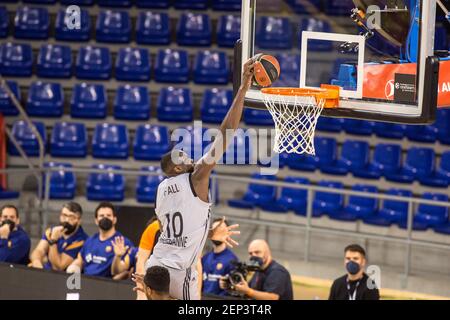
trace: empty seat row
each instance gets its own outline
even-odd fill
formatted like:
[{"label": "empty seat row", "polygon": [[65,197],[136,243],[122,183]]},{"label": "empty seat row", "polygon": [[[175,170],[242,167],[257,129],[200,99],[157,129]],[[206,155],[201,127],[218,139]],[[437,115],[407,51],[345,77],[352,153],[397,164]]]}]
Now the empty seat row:
[{"label": "empty seat row", "polygon": [[383,176],[389,181],[403,183],[410,183],[417,181],[424,185],[438,187],[448,187],[450,180],[450,151],[444,152],[441,157],[438,165],[436,165],[436,158],[434,150],[430,148],[421,148],[413,147],[408,150],[403,162],[402,150],[400,145],[392,144],[376,144],[372,157],[369,145],[366,141],[348,140],[343,143],[340,154],[338,154],[337,142],[334,138],[316,137],[315,142],[316,156],[289,154],[291,155],[282,154],[281,159],[283,164],[294,170],[311,171],[319,170],[324,173],[335,175],[346,175],[350,173],[357,177],[367,179],[378,179]]},{"label": "empty seat row", "polygon": [[[221,10],[219,11],[228,10],[233,11],[240,10],[241,6],[241,0],[60,0],[59,3],[67,5],[73,5],[90,6],[96,4],[102,7],[125,7],[136,6],[140,8],[154,8],[163,9],[172,6],[177,9],[206,9],[210,7],[214,10]],[[55,4],[58,0],[24,0],[23,3]]]},{"label": "empty seat row", "polygon": [[[95,30],[95,38],[96,42],[113,43],[128,43],[135,39],[138,44],[163,45],[169,44],[172,40],[171,22],[168,13],[145,11],[139,13],[136,23],[135,32],[128,12],[117,10],[103,10],[97,15]],[[193,13],[183,13],[180,17],[176,28],[177,41],[178,45],[195,46],[211,46],[213,34],[211,20],[207,14]],[[18,9],[16,13],[14,31],[14,37],[20,39],[47,39],[50,35],[50,18],[47,9],[40,7],[30,7],[26,6]],[[88,41],[91,37],[91,20],[88,10],[82,8],[80,16],[80,25],[75,25],[66,11],[62,9],[57,14],[55,26],[55,39],[65,41]],[[232,47],[240,35],[240,17],[231,15],[224,15],[219,18],[216,31],[217,37],[218,46]],[[0,26],[2,31],[0,35],[7,36],[8,30],[8,20],[6,11],[3,7],[0,11],[0,17],[6,17]]]},{"label": "empty seat row", "polygon": [[[70,78],[73,74],[80,79],[88,79],[105,80],[111,78],[113,71],[113,63],[111,54],[108,48],[91,46],[81,47],[78,53],[75,65],[72,65],[72,54],[69,46],[59,45],[42,45],[37,56],[36,72],[39,77],[50,78]],[[230,79],[230,62],[225,52],[205,50],[197,52],[192,72],[192,79],[199,84],[227,84]],[[123,81],[149,81],[152,73],[152,63],[149,51],[143,48],[132,48],[128,47],[119,49],[115,64],[115,79]],[[154,78],[156,82],[187,83],[191,78],[191,68],[188,53],[184,50],[162,49],[157,53],[154,71]],[[31,76],[33,67],[33,58],[30,45],[7,43],[0,46],[0,73],[7,76]]]},{"label": "empty seat row", "polygon": [[[319,181],[318,187],[335,189],[337,192],[316,191],[313,202],[313,217],[319,217],[326,215],[332,219],[343,221],[354,221],[361,220],[365,223],[380,226],[388,226],[396,224],[403,228],[407,228],[408,209],[409,203],[405,201],[393,200],[383,200],[381,207],[378,199],[360,195],[352,195],[348,197],[348,204],[345,203],[345,196],[338,192],[343,189],[343,183],[334,181]],[[290,187],[283,187],[277,197],[277,188],[274,186],[251,183],[242,199],[232,199],[228,201],[229,205],[236,208],[251,209],[258,207],[266,211],[277,213],[284,213],[291,211],[305,217],[307,208],[307,189],[298,189]],[[420,204],[415,212],[413,224],[414,230],[425,230],[432,227],[438,232],[450,234],[450,225],[448,207]],[[424,193],[423,199],[442,202],[448,202],[448,196],[440,193]],[[369,185],[356,185],[351,189],[355,191],[375,194],[379,192],[377,187]],[[412,197],[412,193],[408,190],[398,189],[391,189],[386,192],[387,195],[403,197]],[[285,182],[304,185],[310,185],[309,179],[294,176],[285,178]],[[253,174],[251,178],[275,181],[277,177],[268,175]]]},{"label": "empty seat row", "polygon": [[[197,129],[191,126],[179,128],[171,136],[167,127],[158,125],[143,124],[138,126],[135,133],[133,144],[133,155],[136,160],[158,161],[167,152],[173,147],[184,150],[194,159],[198,160],[204,153],[213,138],[205,134],[206,128]],[[49,145],[49,152],[52,157],[77,158],[87,157],[89,144],[87,131],[84,123],[66,122],[58,122],[53,127]],[[129,158],[130,142],[129,133],[126,126],[122,124],[98,123],[95,128],[92,139],[92,157],[102,159],[125,159]],[[223,162],[230,164],[248,164],[251,156],[250,140],[245,131],[240,131],[235,137],[233,142],[223,157]],[[12,134],[28,156],[39,156],[39,150],[38,139],[25,121],[20,120],[15,122],[12,129]],[[43,141],[45,147],[47,144],[47,138],[44,124],[40,122],[33,122]],[[19,156],[19,152],[11,141],[8,146],[9,155]]]},{"label": "empty seat row", "polygon": [[[93,169],[106,171],[99,173],[97,172],[89,174],[86,184],[86,196],[88,200],[101,201],[122,201],[125,196],[125,179],[123,175],[112,171],[113,170],[121,170],[120,166],[99,164],[91,166]],[[50,162],[45,164],[45,167],[54,169],[50,175],[50,180],[49,193],[50,199],[73,199],[76,194],[77,184],[76,175],[69,169],[73,166],[68,163]],[[164,178],[159,167],[146,166],[141,168],[141,171],[148,172],[157,173],[157,175],[140,175],[137,180],[135,188],[137,201],[145,203],[155,203],[156,191],[159,184]]]}]

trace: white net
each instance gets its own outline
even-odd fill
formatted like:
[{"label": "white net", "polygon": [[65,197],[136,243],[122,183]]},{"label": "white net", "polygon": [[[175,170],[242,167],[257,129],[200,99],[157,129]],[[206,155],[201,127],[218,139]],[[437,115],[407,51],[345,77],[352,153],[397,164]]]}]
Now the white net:
[{"label": "white net", "polygon": [[325,99],[317,99],[313,96],[289,96],[271,93],[262,93],[266,106],[272,116],[275,123],[275,138],[274,151],[278,153],[284,152],[289,153],[305,154],[315,155],[314,138],[317,121],[323,109],[325,103]]}]

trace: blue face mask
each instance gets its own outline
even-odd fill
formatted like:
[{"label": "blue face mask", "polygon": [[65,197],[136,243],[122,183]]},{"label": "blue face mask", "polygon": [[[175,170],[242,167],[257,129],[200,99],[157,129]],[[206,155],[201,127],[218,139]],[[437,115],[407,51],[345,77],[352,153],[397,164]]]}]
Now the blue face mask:
[{"label": "blue face mask", "polygon": [[263,259],[259,257],[255,256],[252,256],[250,259],[251,262],[253,262],[261,267],[263,264]]},{"label": "blue face mask", "polygon": [[360,265],[357,263],[353,261],[349,261],[346,265],[346,268],[349,274],[353,275],[357,274],[360,270]]}]

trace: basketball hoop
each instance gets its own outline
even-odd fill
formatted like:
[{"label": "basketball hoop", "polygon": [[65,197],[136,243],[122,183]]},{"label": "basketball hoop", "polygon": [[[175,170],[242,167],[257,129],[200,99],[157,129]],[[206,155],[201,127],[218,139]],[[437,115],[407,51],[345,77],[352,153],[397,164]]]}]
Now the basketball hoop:
[{"label": "basketball hoop", "polygon": [[284,152],[289,153],[305,154],[315,155],[314,141],[314,137],[317,121],[324,108],[334,108],[338,106],[339,102],[339,87],[330,85],[322,85],[320,89],[294,88],[263,88],[261,91],[266,106],[274,119],[276,133],[275,138],[274,151],[278,153]]}]

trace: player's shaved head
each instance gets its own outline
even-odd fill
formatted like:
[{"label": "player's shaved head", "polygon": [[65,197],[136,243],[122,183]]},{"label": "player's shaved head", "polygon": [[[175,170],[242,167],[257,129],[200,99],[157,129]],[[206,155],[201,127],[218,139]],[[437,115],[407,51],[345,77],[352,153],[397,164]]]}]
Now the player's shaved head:
[{"label": "player's shaved head", "polygon": [[174,149],[162,156],[160,164],[161,166],[161,170],[168,176],[175,176],[183,173],[192,172],[194,168],[193,160],[182,150]]},{"label": "player's shaved head", "polygon": [[256,239],[252,241],[251,241],[248,248],[249,255],[259,257],[263,259],[263,268],[264,268],[268,265],[269,265],[272,260],[272,257],[270,248],[266,240],[260,239]]}]

